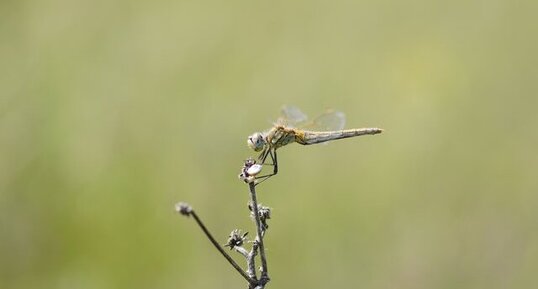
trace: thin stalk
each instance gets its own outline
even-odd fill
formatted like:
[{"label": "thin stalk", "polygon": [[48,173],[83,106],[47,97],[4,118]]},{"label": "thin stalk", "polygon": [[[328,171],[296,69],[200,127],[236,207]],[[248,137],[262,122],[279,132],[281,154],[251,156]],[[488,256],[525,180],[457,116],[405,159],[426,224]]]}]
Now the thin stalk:
[{"label": "thin stalk", "polygon": [[258,252],[258,245],[255,241],[252,245],[251,251],[250,251],[246,257],[248,270],[247,268],[247,274],[253,278],[256,278],[255,262],[255,258]]},{"label": "thin stalk", "polygon": [[241,275],[245,279],[246,279],[249,284],[256,284],[259,282],[258,281],[248,276],[246,272],[235,262],[232,258],[220,245],[214,238],[209,231],[205,226],[193,209],[190,213],[193,217],[199,226],[206,235],[211,242],[215,247]]},{"label": "thin stalk", "polygon": [[261,262],[261,272],[260,281],[262,284],[262,288],[264,287],[263,285],[269,280],[267,267],[267,263],[265,253],[264,247],[262,230],[262,226],[259,214],[254,181],[248,184],[249,186],[252,204],[252,208],[254,215],[257,231],[257,240],[259,244],[259,250]]}]

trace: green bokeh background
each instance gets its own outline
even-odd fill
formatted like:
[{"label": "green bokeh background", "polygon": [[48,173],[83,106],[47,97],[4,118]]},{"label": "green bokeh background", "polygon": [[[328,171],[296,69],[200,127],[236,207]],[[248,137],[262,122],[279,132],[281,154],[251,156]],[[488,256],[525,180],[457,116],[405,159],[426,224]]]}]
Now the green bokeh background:
[{"label": "green bokeh background", "polygon": [[280,174],[258,188],[261,202],[274,208],[266,243],[272,288],[533,288],[538,270],[538,49],[536,1],[210,1],[92,1],[0,1],[0,288],[79,288],[83,289],[150,288],[244,288],[244,281],[209,244],[193,221],[174,214],[173,205],[182,199],[192,204],[222,243],[234,227],[254,232],[246,208],[248,188],[236,178],[243,160],[253,154],[246,146],[246,135],[270,126],[282,104],[295,104],[312,116],[330,107],[346,112],[348,127],[378,126],[387,129],[383,135],[336,142],[326,146],[290,146],[279,152]]}]

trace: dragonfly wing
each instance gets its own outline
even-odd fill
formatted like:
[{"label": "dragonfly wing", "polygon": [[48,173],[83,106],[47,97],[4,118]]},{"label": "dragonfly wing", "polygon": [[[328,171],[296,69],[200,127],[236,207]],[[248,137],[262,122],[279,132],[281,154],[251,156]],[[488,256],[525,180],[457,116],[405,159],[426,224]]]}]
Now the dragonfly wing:
[{"label": "dragonfly wing", "polygon": [[300,125],[302,123],[306,122],[308,118],[306,114],[302,112],[299,108],[295,107],[296,106],[284,105],[281,110],[281,114],[278,120],[277,119],[277,124],[280,124],[291,127],[296,127]]},{"label": "dragonfly wing", "polygon": [[314,119],[307,124],[300,128],[307,130],[318,131],[334,131],[343,130],[345,126],[345,114],[339,111],[329,110]]}]

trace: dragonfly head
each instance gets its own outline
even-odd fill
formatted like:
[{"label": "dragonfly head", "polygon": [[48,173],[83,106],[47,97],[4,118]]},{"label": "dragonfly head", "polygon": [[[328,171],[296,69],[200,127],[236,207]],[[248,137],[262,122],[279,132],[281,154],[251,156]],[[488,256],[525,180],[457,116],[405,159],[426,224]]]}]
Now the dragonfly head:
[{"label": "dragonfly head", "polygon": [[247,143],[250,148],[257,152],[262,150],[265,146],[266,143],[264,138],[262,134],[258,132],[256,132],[248,137]]}]

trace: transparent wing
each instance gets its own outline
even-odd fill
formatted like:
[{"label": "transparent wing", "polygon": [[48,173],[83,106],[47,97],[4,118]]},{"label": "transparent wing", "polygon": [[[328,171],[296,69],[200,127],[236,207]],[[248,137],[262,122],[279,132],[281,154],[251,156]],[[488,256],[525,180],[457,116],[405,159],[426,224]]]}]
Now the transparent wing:
[{"label": "transparent wing", "polygon": [[308,120],[308,116],[295,106],[286,105],[281,108],[281,114],[276,123],[290,127],[299,128],[306,130],[317,131],[331,131],[344,129],[345,125],[345,114],[339,111],[331,110],[327,110],[326,112],[311,120]]},{"label": "transparent wing", "polygon": [[339,111],[329,110],[312,120],[302,125],[301,129],[307,130],[318,131],[331,131],[340,130],[344,129],[345,125],[345,114]]},{"label": "transparent wing", "polygon": [[277,124],[286,125],[284,126],[293,127],[298,127],[307,122],[308,117],[298,108],[294,106],[286,105],[282,107],[281,111],[280,116],[277,120]]}]

